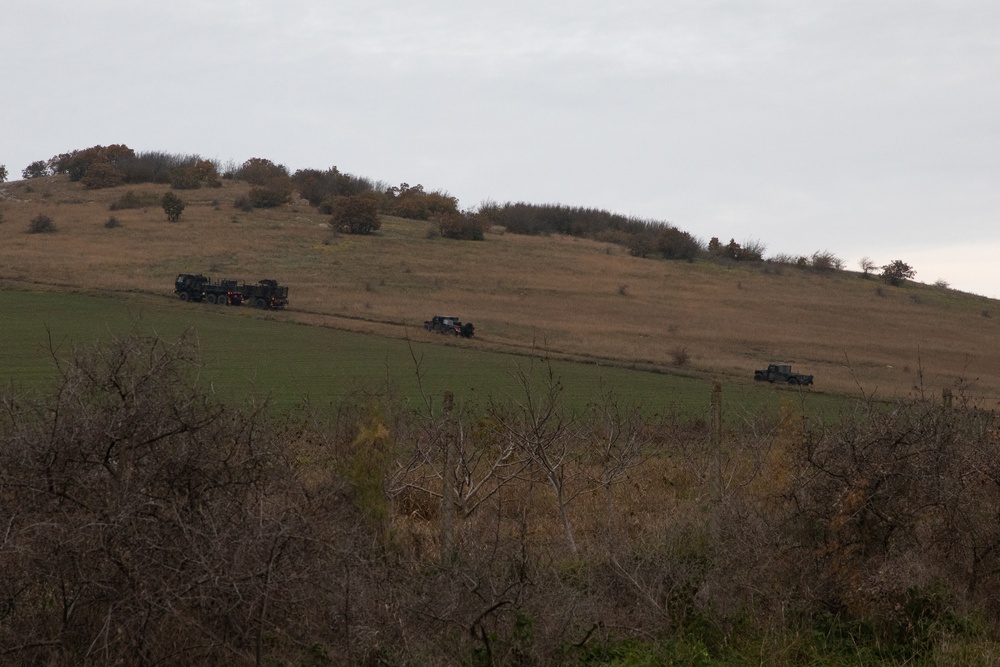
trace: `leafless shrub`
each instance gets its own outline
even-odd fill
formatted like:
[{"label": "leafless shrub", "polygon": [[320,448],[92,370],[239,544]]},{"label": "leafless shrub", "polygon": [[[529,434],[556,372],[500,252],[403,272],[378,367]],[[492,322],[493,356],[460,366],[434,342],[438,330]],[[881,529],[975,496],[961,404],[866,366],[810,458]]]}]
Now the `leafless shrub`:
[{"label": "leafless shrub", "polygon": [[816,271],[838,271],[843,269],[845,265],[844,261],[829,251],[816,251],[811,256],[809,262],[810,267]]},{"label": "leafless shrub", "polygon": [[525,474],[532,480],[548,485],[554,494],[563,534],[569,551],[576,554],[578,548],[568,506],[585,490],[575,484],[580,478],[582,454],[578,446],[578,426],[574,418],[561,409],[562,385],[550,366],[546,364],[540,384],[533,377],[533,369],[518,369],[516,377],[522,396],[510,404],[493,401],[487,409],[495,429],[493,437],[502,442],[508,442],[528,465]]},{"label": "leafless shrub", "polygon": [[872,259],[866,256],[859,261],[859,266],[862,271],[862,277],[865,279],[869,279],[875,270],[879,268],[879,265]]},{"label": "leafless shrub", "polygon": [[761,261],[766,251],[766,244],[758,239],[748,238],[742,244],[738,259],[741,261]]},{"label": "leafless shrub", "polygon": [[786,265],[795,265],[800,257],[786,253],[779,253],[769,258],[768,262],[770,263]]}]

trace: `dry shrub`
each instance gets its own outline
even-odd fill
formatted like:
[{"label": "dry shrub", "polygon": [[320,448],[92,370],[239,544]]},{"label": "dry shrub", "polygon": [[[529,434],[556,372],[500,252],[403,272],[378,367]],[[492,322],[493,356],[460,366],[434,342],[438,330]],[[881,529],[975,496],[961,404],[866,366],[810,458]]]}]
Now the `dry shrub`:
[{"label": "dry shrub", "polygon": [[240,195],[235,198],[233,204],[234,208],[244,212],[249,212],[253,211],[254,207],[253,203],[248,195]]},{"label": "dry shrub", "polygon": [[51,217],[45,214],[39,214],[29,221],[28,233],[33,234],[53,233],[57,231],[57,229]]},{"label": "dry shrub", "polygon": [[118,210],[147,208],[151,206],[159,206],[161,203],[162,195],[151,191],[142,191],[126,190],[119,198],[115,200],[109,205],[109,209],[113,211]]},{"label": "dry shrub", "polygon": [[250,189],[247,198],[252,208],[272,208],[280,206],[290,201],[290,190],[279,185],[276,187],[254,187]]},{"label": "dry shrub", "polygon": [[441,236],[458,240],[483,240],[486,232],[489,228],[489,219],[484,215],[476,213],[466,213],[453,212],[440,214],[435,218]]},{"label": "dry shrub", "polygon": [[671,359],[673,364],[678,367],[687,365],[690,360],[690,354],[686,347],[680,346],[676,346],[670,350]]}]

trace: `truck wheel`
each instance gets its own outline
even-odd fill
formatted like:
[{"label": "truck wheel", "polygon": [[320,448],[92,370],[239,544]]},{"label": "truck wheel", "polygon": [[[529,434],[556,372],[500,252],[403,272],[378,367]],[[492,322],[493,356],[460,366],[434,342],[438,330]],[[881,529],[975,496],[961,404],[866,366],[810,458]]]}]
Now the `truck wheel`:
[{"label": "truck wheel", "polygon": [[205,298],[206,301],[211,304],[215,304],[216,302],[216,296],[212,294],[208,294]]},{"label": "truck wheel", "polygon": [[190,294],[187,292],[180,292],[179,297],[182,301],[186,301],[185,302],[190,300]]},{"label": "truck wheel", "polygon": [[263,309],[266,307],[266,303],[264,299],[262,298],[258,298],[255,303],[255,307],[259,309]]},{"label": "truck wheel", "polygon": [[757,371],[754,375],[754,381],[759,382],[763,381],[764,377],[762,373],[758,372]]},{"label": "truck wheel", "polygon": [[800,383],[799,379],[794,377],[792,377],[787,380],[788,385],[799,385]]}]

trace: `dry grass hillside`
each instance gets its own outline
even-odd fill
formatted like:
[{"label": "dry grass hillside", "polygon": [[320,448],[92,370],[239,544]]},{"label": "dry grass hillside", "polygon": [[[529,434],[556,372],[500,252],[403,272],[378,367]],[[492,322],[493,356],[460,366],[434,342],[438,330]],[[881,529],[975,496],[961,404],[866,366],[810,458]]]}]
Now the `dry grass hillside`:
[{"label": "dry grass hillside", "polygon": [[[434,314],[453,314],[476,324],[476,339],[461,344],[503,350],[542,349],[556,355],[719,377],[731,382],[751,382],[752,370],[782,360],[817,378],[816,391],[876,393],[881,396],[908,394],[918,385],[933,393],[958,386],[990,405],[1000,398],[1000,361],[993,350],[1000,330],[1000,303],[984,298],[922,284],[891,287],[851,272],[815,273],[783,266],[672,262],[633,258],[622,247],[567,237],[526,237],[492,230],[482,242],[452,241],[435,236],[433,224],[387,217],[373,237],[337,235],[328,228],[328,218],[303,202],[245,213],[233,207],[233,200],[249,188],[242,182],[224,181],[222,188],[178,192],[187,205],[178,223],[168,222],[160,206],[112,211],[108,207],[128,190],[162,195],[168,186],[147,184],[92,191],[57,176],[0,185],[0,281],[15,288],[144,293],[151,300],[173,298],[172,281],[179,271],[251,281],[270,277],[290,286],[290,308],[274,317],[300,323],[448,343],[455,341],[423,332],[422,322]],[[52,218],[56,231],[28,234],[29,222],[41,213]],[[105,226],[111,215],[120,225]]]}]

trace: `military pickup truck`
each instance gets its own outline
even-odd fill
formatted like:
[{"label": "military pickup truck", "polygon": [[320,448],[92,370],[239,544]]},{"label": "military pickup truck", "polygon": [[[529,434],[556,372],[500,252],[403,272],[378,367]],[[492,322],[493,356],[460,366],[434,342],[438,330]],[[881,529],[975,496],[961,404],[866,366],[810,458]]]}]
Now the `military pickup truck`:
[{"label": "military pickup truck", "polygon": [[424,322],[424,328],[428,331],[457,336],[461,336],[467,338],[471,338],[474,334],[474,327],[472,323],[462,323],[456,316],[447,316],[435,315],[432,319]]},{"label": "military pickup truck", "polygon": [[813,375],[793,373],[790,365],[784,364],[770,364],[767,369],[754,371],[754,380],[758,382],[766,381],[770,383],[778,382],[793,385],[809,386],[813,384]]}]

